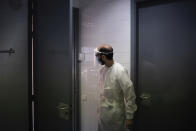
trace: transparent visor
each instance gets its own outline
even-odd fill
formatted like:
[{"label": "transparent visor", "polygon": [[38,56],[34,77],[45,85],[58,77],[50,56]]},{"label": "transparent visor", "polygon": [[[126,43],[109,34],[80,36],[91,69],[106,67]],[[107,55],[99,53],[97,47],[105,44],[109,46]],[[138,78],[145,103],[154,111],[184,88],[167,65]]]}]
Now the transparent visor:
[{"label": "transparent visor", "polygon": [[112,53],[114,52],[110,52],[104,53],[106,52],[100,52],[96,47],[94,50],[94,66],[98,65],[99,64],[97,60],[99,55],[101,54],[108,55],[111,53]]},{"label": "transparent visor", "polygon": [[95,56],[97,56],[103,52],[98,51],[97,47],[96,49],[95,47],[94,52]]},{"label": "transparent visor", "polygon": [[94,66],[95,66],[99,65],[97,59],[98,55],[102,53],[101,52],[100,53],[96,47],[94,50]]},{"label": "transparent visor", "polygon": [[96,49],[95,47],[94,52],[95,56],[99,56],[97,55],[102,54],[109,55],[110,53],[114,53],[112,52],[106,52],[108,53],[98,51],[97,47]]}]

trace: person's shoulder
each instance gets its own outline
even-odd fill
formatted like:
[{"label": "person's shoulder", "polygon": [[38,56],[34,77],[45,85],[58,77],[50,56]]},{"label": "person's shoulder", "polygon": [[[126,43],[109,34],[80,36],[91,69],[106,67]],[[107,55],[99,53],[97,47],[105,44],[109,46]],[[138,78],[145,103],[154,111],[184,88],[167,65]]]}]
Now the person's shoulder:
[{"label": "person's shoulder", "polygon": [[126,68],[122,65],[121,64],[116,62],[114,67],[116,71],[121,72],[125,72],[126,70]]}]

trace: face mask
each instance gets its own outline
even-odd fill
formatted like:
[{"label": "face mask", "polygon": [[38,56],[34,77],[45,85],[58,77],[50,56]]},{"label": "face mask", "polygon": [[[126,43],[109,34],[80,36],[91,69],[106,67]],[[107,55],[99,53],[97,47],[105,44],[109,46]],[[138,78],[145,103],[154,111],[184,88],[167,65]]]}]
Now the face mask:
[{"label": "face mask", "polygon": [[98,63],[102,65],[106,64],[105,63],[101,58],[97,57],[96,58]]}]

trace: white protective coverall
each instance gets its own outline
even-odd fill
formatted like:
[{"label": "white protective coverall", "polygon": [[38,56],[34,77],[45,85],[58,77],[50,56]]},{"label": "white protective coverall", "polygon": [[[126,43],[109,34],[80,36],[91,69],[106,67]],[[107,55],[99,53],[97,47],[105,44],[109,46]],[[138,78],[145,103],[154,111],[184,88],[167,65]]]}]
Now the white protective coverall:
[{"label": "white protective coverall", "polygon": [[99,83],[98,88],[99,90],[100,100],[98,112],[99,117],[98,126],[98,131],[124,131],[126,130],[125,125],[125,120],[128,119],[133,119],[134,112],[136,111],[137,107],[135,103],[135,98],[136,98],[134,90],[133,85],[130,79],[127,71],[123,66],[118,63],[115,62],[111,67],[107,67],[105,66],[100,70],[99,79]]}]

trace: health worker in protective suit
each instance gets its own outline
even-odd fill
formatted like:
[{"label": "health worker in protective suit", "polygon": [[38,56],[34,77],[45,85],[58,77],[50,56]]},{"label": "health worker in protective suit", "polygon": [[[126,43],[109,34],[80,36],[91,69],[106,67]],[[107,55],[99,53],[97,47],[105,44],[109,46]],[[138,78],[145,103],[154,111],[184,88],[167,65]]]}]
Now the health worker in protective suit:
[{"label": "health worker in protective suit", "polygon": [[134,113],[137,109],[137,107],[135,103],[136,96],[135,94],[133,85],[129,77],[127,70],[120,64],[116,62],[114,62],[113,57],[113,48],[109,45],[102,45],[95,49],[96,58],[101,65],[105,65],[101,69],[99,73],[99,78],[98,93],[100,97],[98,109],[99,118],[98,125],[98,131],[126,131],[127,129],[132,127],[133,121]]}]

